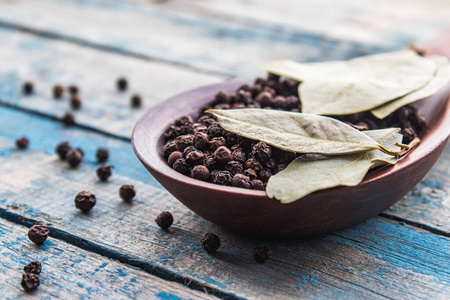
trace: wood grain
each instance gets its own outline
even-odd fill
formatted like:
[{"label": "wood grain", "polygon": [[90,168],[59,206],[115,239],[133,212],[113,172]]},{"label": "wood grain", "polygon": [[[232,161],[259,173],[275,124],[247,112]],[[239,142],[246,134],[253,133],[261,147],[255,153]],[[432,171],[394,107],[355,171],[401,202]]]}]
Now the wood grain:
[{"label": "wood grain", "polygon": [[[159,186],[142,168],[132,154],[129,143],[78,129],[67,130],[52,121],[2,108],[0,112],[0,175],[0,200],[2,216],[18,222],[26,218],[46,222],[64,239],[77,246],[92,249],[103,254],[166,276],[180,276],[206,287],[211,287],[228,295],[255,299],[301,297],[396,298],[420,299],[425,296],[442,300],[450,292],[448,250],[450,246],[450,239],[381,218],[375,218],[357,226],[328,235],[296,240],[276,240],[241,236],[221,229],[191,213]],[[53,154],[54,145],[61,140],[68,140],[75,146],[81,146],[86,153],[86,161],[76,170],[71,170]],[[107,183],[100,183],[95,177],[94,151],[101,144],[110,148],[114,174]],[[74,208],[73,199],[76,193],[86,188],[97,195],[98,202],[90,214],[82,214]],[[222,246],[216,255],[210,257],[200,248],[199,241],[208,230],[221,236]],[[252,260],[251,251],[254,245],[266,243],[273,247],[273,257],[266,264],[260,265]],[[172,211],[176,221],[168,233],[156,227],[152,219],[162,210]],[[135,184],[138,192],[136,200],[131,206],[120,201],[117,192],[120,184]],[[14,137],[25,133],[30,137],[30,149],[25,151],[13,150]]]},{"label": "wood grain", "polygon": [[[295,0],[281,0],[277,1],[265,0],[253,0],[245,1],[235,0],[227,1],[225,6],[221,1],[215,0],[204,1],[190,0],[174,0],[161,3],[159,8],[191,15],[246,24],[280,32],[290,32],[298,30],[351,41],[357,41],[370,44],[386,44],[393,45],[415,43],[425,44],[431,39],[441,36],[440,31],[449,25],[447,16],[450,15],[450,6],[447,0],[432,0],[425,3],[420,0],[400,0],[393,2],[388,0],[374,1],[363,1],[343,0],[339,1],[321,0],[307,0],[300,3]],[[147,0],[131,1],[132,2],[143,6],[152,2]]]},{"label": "wood grain", "polygon": [[[135,123],[146,109],[165,99],[182,91],[203,85],[220,82],[226,79],[222,76],[200,73],[181,67],[159,62],[143,61],[139,59],[88,48],[61,41],[50,40],[28,34],[8,30],[0,29],[0,56],[2,60],[0,67],[0,101],[6,104],[59,118],[71,110],[67,91],[65,98],[58,100],[53,99],[52,89],[55,84],[60,84],[66,87],[73,84],[79,87],[83,105],[79,111],[73,111],[77,123],[123,137],[129,138]],[[31,96],[23,96],[22,91],[22,86],[25,81],[34,81],[35,93]],[[119,77],[126,77],[130,86],[126,92],[117,92],[116,83]],[[141,95],[143,103],[142,108],[131,108],[130,99],[133,94]]]},{"label": "wood grain", "polygon": [[341,40],[301,30],[273,30],[247,23],[236,23],[204,16],[165,10],[156,5],[143,5],[103,0],[93,2],[63,1],[41,1],[24,0],[11,3],[0,2],[0,23],[6,26],[45,35],[112,51],[119,51],[146,59],[157,59],[219,73],[237,76],[256,76],[260,71],[254,67],[266,61],[281,58],[308,61],[343,59],[381,51],[386,51],[406,47],[405,42],[399,38],[395,43],[366,44],[348,40]]},{"label": "wood grain", "polygon": [[[56,298],[69,299],[154,299],[217,299],[217,298],[203,293],[191,290],[179,284],[162,280],[143,271],[88,251],[83,250],[61,241],[50,238],[41,246],[37,246],[27,238],[28,229],[0,218],[0,239],[2,246],[0,250],[0,291],[3,299],[52,299]],[[42,271],[40,275],[41,284],[36,291],[29,293],[24,292],[20,285],[24,266],[35,259],[42,263]]]}]

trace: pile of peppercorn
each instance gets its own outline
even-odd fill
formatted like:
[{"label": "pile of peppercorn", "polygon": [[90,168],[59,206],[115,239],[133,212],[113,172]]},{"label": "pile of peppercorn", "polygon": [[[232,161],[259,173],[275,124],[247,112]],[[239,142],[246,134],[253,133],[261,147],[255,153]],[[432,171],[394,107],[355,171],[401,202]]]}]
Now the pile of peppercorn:
[{"label": "pile of peppercorn", "polygon": [[[301,104],[298,97],[298,82],[269,73],[267,79],[257,78],[253,86],[243,85],[237,89],[235,93],[230,94],[220,91],[215,97],[209,106],[205,107],[199,112],[199,116],[195,121],[188,115],[180,117],[164,132],[166,143],[163,149],[163,156],[174,170],[195,179],[218,184],[260,190],[264,190],[268,180],[271,176],[284,169],[298,154],[284,151],[261,142],[242,137],[224,130],[213,115],[203,113],[208,109],[229,109],[252,108],[275,109],[296,112],[301,112]],[[343,116],[332,116],[359,130],[370,130],[393,127],[402,128],[403,142],[407,144],[427,128],[425,121],[413,106],[408,105],[399,109],[383,120],[375,118],[370,112],[366,112]]]}]

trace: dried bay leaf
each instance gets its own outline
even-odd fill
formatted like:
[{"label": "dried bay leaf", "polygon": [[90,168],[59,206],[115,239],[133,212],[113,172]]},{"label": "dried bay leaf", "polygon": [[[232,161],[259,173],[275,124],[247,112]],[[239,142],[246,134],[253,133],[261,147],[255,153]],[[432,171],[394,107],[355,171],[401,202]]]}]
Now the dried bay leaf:
[{"label": "dried bay leaf", "polygon": [[[395,164],[398,158],[386,154],[378,150],[372,150],[367,152],[338,156],[330,156],[321,158],[316,156],[313,160],[305,160],[306,155],[297,158],[288,165],[286,169],[270,177],[266,189],[267,195],[271,198],[275,198],[281,201],[281,203],[291,203],[315,191],[325,189],[342,185],[347,186],[353,186],[359,184],[363,179],[371,167],[379,166],[386,163]],[[394,145],[401,142],[402,138],[398,128],[388,128],[388,129],[365,131],[367,135],[379,142],[385,147],[393,151],[400,151],[400,147]]]},{"label": "dried bay leaf", "polygon": [[389,151],[365,134],[338,120],[331,118],[316,115],[274,110],[258,109],[240,109],[220,110],[212,109],[205,112],[211,113],[216,116],[221,126],[226,130],[251,139],[262,141],[268,144],[286,151],[301,153],[336,155],[348,154],[362,152],[369,150],[378,149],[389,153]]},{"label": "dried bay leaf", "polygon": [[434,61],[420,56],[412,50],[374,55],[354,59],[349,61],[341,67],[337,67],[305,81],[299,86],[299,94],[302,104],[302,112],[307,113],[333,115],[342,115],[356,113],[369,110],[419,89],[428,84],[435,74],[437,67]]},{"label": "dried bay leaf", "polygon": [[328,71],[334,68],[340,67],[346,62],[340,61],[332,61],[316,63],[299,63],[289,60],[280,60],[276,61],[272,61],[260,67],[268,72],[302,82],[303,81],[308,79],[319,75],[324,72]]},{"label": "dried bay leaf", "polygon": [[371,110],[372,114],[379,119],[383,119],[396,110],[401,107],[419,100],[423,99],[432,95],[440,89],[450,82],[450,63],[446,57],[442,56],[434,56],[430,57],[437,65],[437,70],[435,75],[431,81],[424,87],[407,95],[391,101],[376,108]]}]

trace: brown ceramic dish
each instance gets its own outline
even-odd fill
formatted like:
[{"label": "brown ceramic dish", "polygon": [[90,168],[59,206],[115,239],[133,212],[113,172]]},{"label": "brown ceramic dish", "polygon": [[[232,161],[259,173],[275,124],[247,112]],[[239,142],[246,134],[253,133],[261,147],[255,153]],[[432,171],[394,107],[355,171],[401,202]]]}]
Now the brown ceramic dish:
[{"label": "brown ceramic dish", "polygon": [[199,109],[211,101],[218,91],[233,92],[244,83],[250,84],[253,80],[240,79],[203,87],[180,94],[169,99],[152,108],[143,115],[135,126],[132,137],[133,148],[138,158],[154,177],[175,197],[194,212],[208,220],[230,230],[246,233],[267,235],[300,236],[326,233],[357,224],[380,213],[398,201],[420,181],[429,171],[445,148],[450,132],[450,105],[448,101],[450,94],[450,88],[443,89],[438,93],[417,103],[420,112],[429,123],[429,132],[423,137],[420,146],[403,158],[394,166],[386,167],[369,173],[359,185],[352,187],[338,187],[316,192],[290,204],[282,204],[276,200],[267,197],[265,191],[259,191],[219,185],[199,181],[183,175],[170,168],[162,157],[162,149],[165,142],[162,136],[165,129],[179,116],[188,114],[195,117]]}]

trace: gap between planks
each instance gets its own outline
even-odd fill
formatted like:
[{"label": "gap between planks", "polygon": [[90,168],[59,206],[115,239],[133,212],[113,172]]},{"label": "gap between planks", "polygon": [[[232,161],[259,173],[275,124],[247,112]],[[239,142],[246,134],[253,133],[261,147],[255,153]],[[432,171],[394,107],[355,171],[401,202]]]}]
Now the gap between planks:
[{"label": "gap between planks", "polygon": [[63,41],[85,47],[130,57],[147,61],[151,61],[158,62],[180,67],[192,71],[204,74],[224,76],[232,78],[236,75],[216,70],[210,70],[198,67],[177,61],[149,55],[119,48],[109,45],[97,43],[79,38],[67,36],[54,32],[38,30],[22,25],[0,20],[0,27],[11,30],[19,31],[25,33],[31,34],[50,39]]},{"label": "gap between planks", "polygon": [[[171,271],[155,265],[149,262],[136,257],[121,254],[117,252],[64,231],[47,225],[50,231],[49,237],[50,236],[56,239],[61,240],[84,250],[98,254],[107,258],[116,260],[120,262],[135,268],[138,268],[148,273],[164,280],[178,283],[191,289],[202,292],[206,294],[216,296],[222,299],[236,300],[240,300],[244,298],[231,294],[225,293],[221,291],[202,284],[194,279],[181,276]],[[42,223],[32,219],[24,217],[16,213],[10,212],[3,208],[0,208],[0,217],[6,220],[29,228],[34,225],[39,225]]]}]

